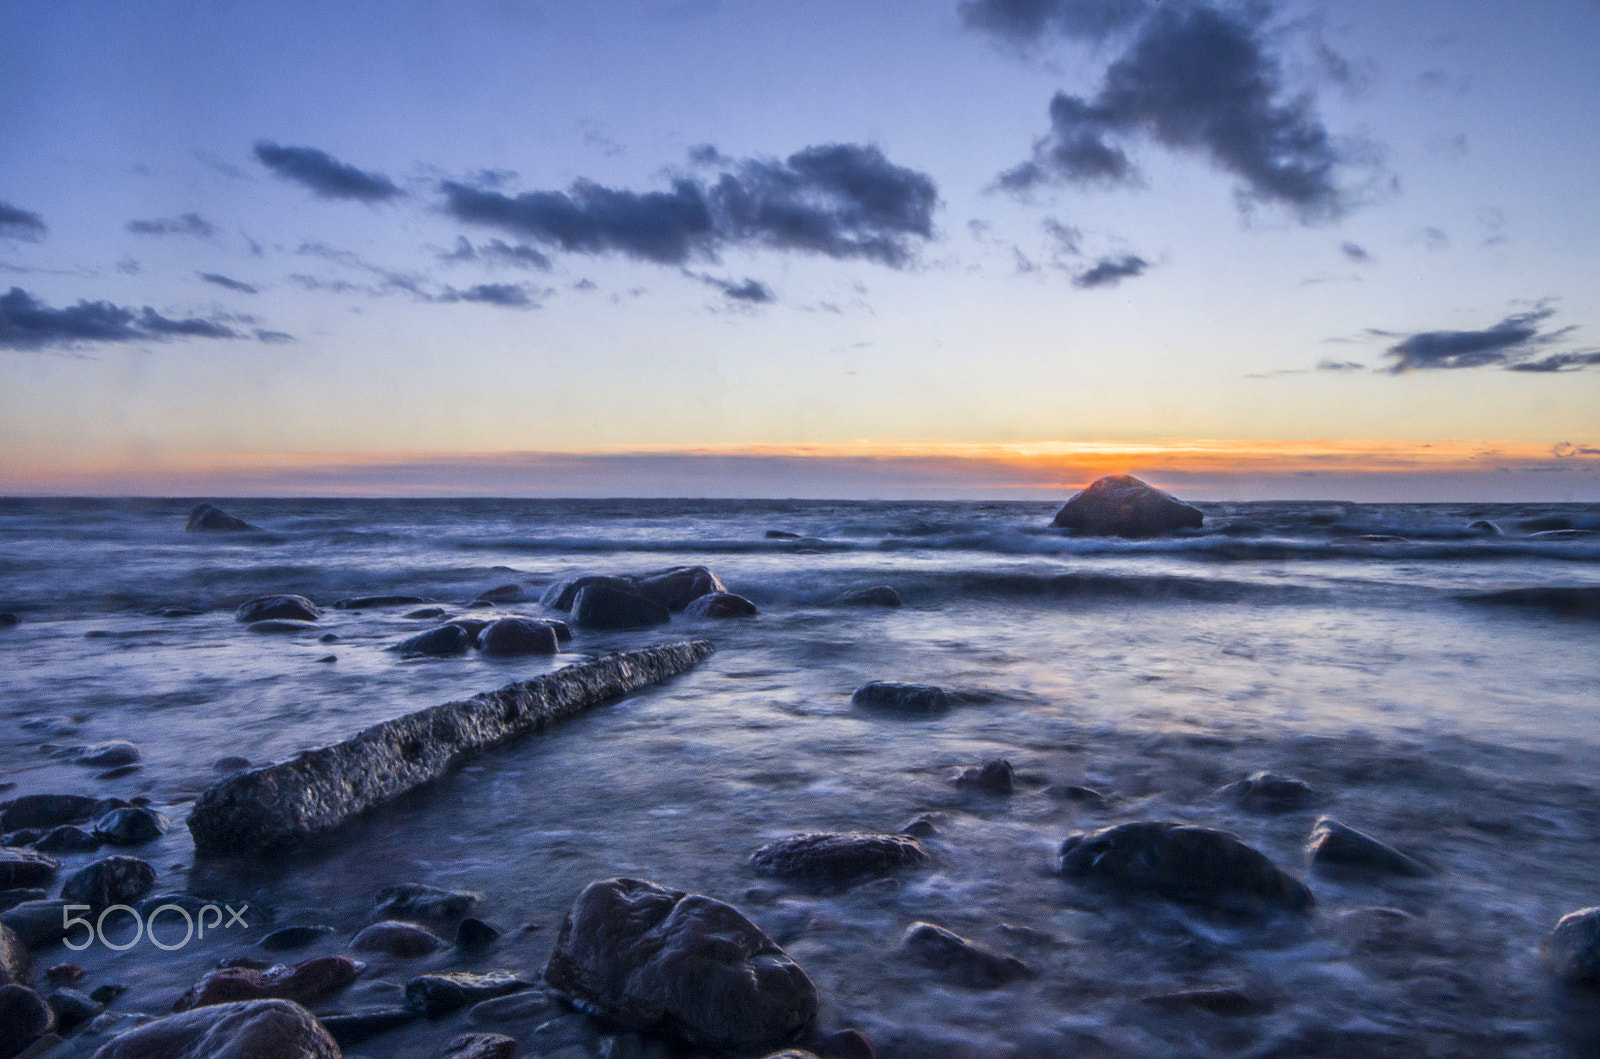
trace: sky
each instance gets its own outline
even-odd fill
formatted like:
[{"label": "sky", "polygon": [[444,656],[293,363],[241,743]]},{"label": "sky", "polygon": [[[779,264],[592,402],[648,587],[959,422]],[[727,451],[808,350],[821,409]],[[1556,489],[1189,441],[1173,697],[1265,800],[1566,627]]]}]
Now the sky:
[{"label": "sky", "polygon": [[579,495],[1056,498],[1104,473],[1129,472],[1194,499],[1600,500],[1600,84],[1598,0],[1249,0],[655,0],[138,4],[6,0],[0,27],[0,493],[92,495]]}]

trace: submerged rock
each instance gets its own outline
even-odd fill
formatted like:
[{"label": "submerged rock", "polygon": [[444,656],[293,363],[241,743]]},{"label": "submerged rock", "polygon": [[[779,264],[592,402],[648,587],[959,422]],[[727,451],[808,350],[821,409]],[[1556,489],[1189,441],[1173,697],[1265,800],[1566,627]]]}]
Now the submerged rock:
[{"label": "submerged rock", "polygon": [[918,840],[907,834],[878,834],[855,832],[814,832],[794,835],[763,846],[751,855],[750,862],[758,873],[781,878],[840,882],[927,864],[932,860]]},{"label": "submerged rock", "polygon": [[642,574],[629,579],[634,592],[674,612],[682,611],[693,601],[710,594],[726,594],[726,587],[709,568],[702,566],[679,566]]},{"label": "submerged rock", "polygon": [[782,1046],[811,1025],[818,1011],[818,993],[809,978],[763,931],[730,905],[636,879],[611,879],[590,884],[579,896],[564,921],[544,975],[547,984],[576,1003],[590,1007],[636,1031],[677,1036],[701,1047],[747,1054]]},{"label": "submerged rock", "polygon": [[424,928],[408,923],[390,920],[380,922],[367,927],[357,934],[351,943],[351,948],[357,951],[382,953],[402,958],[412,958],[430,954],[444,947],[446,943],[440,938]]},{"label": "submerged rock", "polygon": [[94,1053],[93,1059],[341,1059],[341,1050],[317,1019],[297,1003],[274,999],[209,1006],[145,1023],[119,1035]]},{"label": "submerged rock", "polygon": [[1143,820],[1070,836],[1061,846],[1060,865],[1063,875],[1122,890],[1142,891],[1173,900],[1228,911],[1255,912],[1266,910],[1307,912],[1316,904],[1311,893],[1302,883],[1277,868],[1268,858],[1225,831],[1171,822]]},{"label": "submerged rock", "polygon": [[402,883],[386,887],[378,892],[375,909],[382,914],[405,915],[427,918],[445,919],[465,915],[482,898],[482,894],[470,891],[451,890],[420,883]]},{"label": "submerged rock", "polygon": [[1285,812],[1308,807],[1316,802],[1317,796],[1312,788],[1300,780],[1264,771],[1259,771],[1220,789],[1216,795],[1248,811],[1272,813]]},{"label": "submerged rock", "polygon": [[52,829],[33,843],[33,849],[41,852],[53,853],[90,852],[98,849],[103,843],[99,837],[75,825],[62,825]]},{"label": "submerged rock", "polygon": [[481,919],[469,916],[462,919],[457,927],[454,943],[457,948],[470,951],[486,948],[501,936],[501,931]]},{"label": "submerged rock", "polygon": [[50,828],[63,824],[82,823],[94,814],[97,799],[79,795],[44,794],[40,795],[26,795],[13,800],[0,814],[0,830],[9,831],[27,828]]},{"label": "submerged rock", "polygon": [[551,626],[533,619],[509,617],[494,621],[482,630],[477,639],[478,647],[485,656],[504,657],[534,654],[555,654],[559,652],[557,634]]},{"label": "submerged rock", "polygon": [[126,765],[139,761],[141,757],[140,747],[125,740],[112,740],[87,747],[76,755],[74,763],[81,765],[106,768]]},{"label": "submerged rock", "polygon": [[393,646],[391,650],[403,655],[444,657],[465,654],[472,643],[472,636],[458,624],[446,624],[408,638]]},{"label": "submerged rock", "polygon": [[1466,601],[1486,605],[1510,606],[1542,611],[1577,618],[1600,618],[1600,586],[1542,586],[1473,593],[1462,596]]},{"label": "submerged rock", "polygon": [[43,853],[28,849],[9,847],[0,847],[0,889],[26,888],[46,883],[60,869],[60,861]]},{"label": "submerged rock", "polygon": [[74,1029],[90,1021],[101,1011],[102,1006],[83,993],[70,989],[56,989],[44,997],[55,1016],[57,1030],[62,1033],[69,1033]]},{"label": "submerged rock", "polygon": [[918,921],[912,924],[902,939],[900,950],[917,962],[943,972],[961,984],[977,988],[994,988],[1015,980],[1033,977],[1033,972],[1023,961],[997,952],[932,923]]},{"label": "submerged rock", "polygon": [[1558,978],[1571,984],[1591,986],[1600,985],[1600,908],[1590,907],[1567,914],[1558,923],[1553,932],[1544,939],[1541,948],[1542,957]]},{"label": "submerged rock", "polygon": [[946,690],[938,686],[879,681],[874,681],[858,687],[852,695],[852,706],[910,713],[932,713],[947,710],[951,703],[951,697]]},{"label": "submerged rock", "polygon": [[258,944],[261,949],[271,952],[290,951],[303,948],[334,933],[334,928],[323,925],[295,925],[275,930],[262,937]]},{"label": "submerged rock", "polygon": [[1053,527],[1069,529],[1081,535],[1141,538],[1160,536],[1180,530],[1202,528],[1203,513],[1130,475],[1115,475],[1100,478],[1068,501],[1059,511],[1052,522]]},{"label": "submerged rock", "polygon": [[31,989],[17,984],[0,985],[0,1055],[9,1058],[17,1055],[55,1027],[55,1015],[43,997]]},{"label": "submerged rock", "polygon": [[1467,525],[1467,532],[1488,536],[1498,537],[1503,535],[1501,528],[1495,523],[1486,519],[1477,519]]},{"label": "submerged rock", "polygon": [[1002,759],[993,759],[980,766],[973,766],[962,769],[953,777],[952,782],[959,787],[994,794],[1011,794],[1015,789],[1015,773],[1009,761]]},{"label": "submerged rock", "polygon": [[494,971],[486,973],[460,972],[419,976],[408,982],[405,988],[407,1004],[415,1010],[430,1017],[437,1017],[478,1002],[533,988],[534,983],[510,972]]},{"label": "submerged rock", "polygon": [[247,624],[276,619],[310,622],[315,622],[321,615],[321,611],[305,596],[280,594],[260,597],[250,600],[239,606],[235,613],[236,620]]},{"label": "submerged rock", "polygon": [[725,592],[718,592],[700,596],[688,604],[684,611],[687,616],[695,618],[731,618],[755,616],[760,612],[753,602],[736,594]]},{"label": "submerged rock", "polygon": [[833,601],[835,605],[848,606],[899,608],[903,603],[899,594],[892,586],[880,585],[851,590],[844,593]]},{"label": "submerged rock", "polygon": [[276,999],[311,1005],[349,986],[365,968],[364,964],[342,956],[323,956],[294,966],[276,965],[263,969],[236,966],[220,968],[207,973],[176,1002],[174,1010],[180,1012],[214,1005],[253,1000]]},{"label": "submerged rock", "polygon": [[11,611],[0,612],[0,628],[8,628],[16,626],[20,623],[20,617]]},{"label": "submerged rock", "polygon": [[259,634],[294,634],[306,632],[314,632],[318,627],[313,622],[291,619],[267,619],[260,621],[253,622],[247,626],[247,631]]},{"label": "submerged rock", "polygon": [[525,601],[528,597],[526,591],[520,584],[508,583],[487,590],[476,595],[473,602],[493,604]]},{"label": "submerged rock", "polygon": [[623,629],[644,628],[665,623],[670,620],[670,613],[667,607],[628,589],[619,589],[604,585],[589,585],[579,590],[574,599],[571,612],[573,623],[584,627],[600,629]]},{"label": "submerged rock", "polygon": [[143,807],[126,807],[114,809],[97,820],[94,826],[94,834],[108,844],[126,846],[137,845],[153,840],[171,829],[171,820],[160,812]]},{"label": "submerged rock", "polygon": [[125,856],[111,856],[86,866],[67,878],[62,886],[61,897],[65,900],[77,904],[86,904],[97,910],[113,905],[131,905],[150,892],[156,880],[156,871],[149,863],[138,858]]},{"label": "submerged rock", "polygon": [[253,531],[259,528],[241,519],[228,514],[212,504],[202,503],[191,510],[185,528],[187,532],[204,531]]},{"label": "submerged rock", "polygon": [[1428,867],[1371,836],[1330,817],[1322,817],[1315,824],[1308,838],[1306,849],[1311,866],[1320,869],[1380,875],[1384,874],[1419,877],[1432,874]]}]

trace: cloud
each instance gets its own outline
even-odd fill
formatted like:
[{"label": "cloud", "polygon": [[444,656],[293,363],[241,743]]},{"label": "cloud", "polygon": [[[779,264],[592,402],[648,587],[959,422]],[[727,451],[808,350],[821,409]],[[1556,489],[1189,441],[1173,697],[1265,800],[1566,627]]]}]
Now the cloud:
[{"label": "cloud", "polygon": [[280,343],[298,341],[294,336],[285,332],[262,329],[257,328],[254,332],[257,339],[264,343]]},{"label": "cloud", "polygon": [[1530,359],[1577,329],[1571,326],[1550,331],[1543,326],[1556,312],[1552,307],[1542,306],[1523,312],[1510,315],[1486,329],[1469,331],[1447,330],[1421,332],[1403,336],[1375,329],[1368,332],[1369,336],[1401,339],[1386,348],[1384,355],[1393,361],[1389,373],[1400,374],[1415,370],[1457,369],[1498,366],[1520,371],[1547,372],[1572,370],[1600,362],[1600,356],[1575,352],[1558,352],[1537,360]]},{"label": "cloud", "polygon": [[250,294],[258,293],[259,288],[254,285],[230,278],[224,275],[214,273],[198,272],[197,275],[204,281],[233,291]]},{"label": "cloud", "polygon": [[128,222],[124,228],[131,233],[145,235],[183,235],[201,238],[209,238],[217,232],[215,226],[197,214],[190,212],[177,217],[146,220],[133,220]]},{"label": "cloud", "polygon": [[1349,196],[1338,182],[1339,169],[1353,160],[1333,141],[1314,109],[1311,95],[1287,96],[1278,59],[1268,52],[1259,26],[1242,15],[1190,4],[1172,3],[1160,6],[1145,21],[1125,53],[1107,68],[1097,93],[1090,99],[1057,92],[1050,105],[1051,131],[1035,144],[1032,158],[1000,175],[999,187],[1020,194],[1046,184],[1136,186],[1142,177],[1119,142],[1141,136],[1169,149],[1195,153],[1238,179],[1240,205],[1269,204],[1286,207],[1307,224],[1338,218],[1350,207]]},{"label": "cloud", "polygon": [[938,200],[936,185],[928,175],[892,164],[877,147],[834,144],[806,148],[783,160],[755,159],[733,162],[701,151],[699,157],[723,170],[714,179],[679,177],[664,191],[634,192],[580,180],[565,191],[535,191],[515,195],[455,181],[441,182],[447,212],[460,221],[497,227],[570,253],[616,254],[662,264],[682,265],[693,260],[714,260],[724,246],[759,247],[875,261],[893,267],[905,267],[913,260],[918,240],[932,238],[932,211]]},{"label": "cloud", "polygon": [[31,242],[38,241],[49,229],[39,214],[14,206],[7,202],[0,200],[0,237]]},{"label": "cloud", "polygon": [[[74,306],[53,309],[21,288],[14,287],[0,298],[0,349],[27,350],[69,347],[94,343],[160,341],[178,338],[240,339],[243,334],[213,319],[168,317],[147,306],[140,309],[118,306],[110,302],[81,300]],[[278,332],[256,332],[261,341],[277,341]]]},{"label": "cloud", "polygon": [[447,287],[443,293],[430,299],[443,303],[466,302],[487,304],[511,308],[536,308],[537,304],[524,285],[491,283],[477,285],[464,290]]},{"label": "cloud", "polygon": [[453,263],[459,262],[480,261],[492,266],[497,265],[525,269],[549,270],[553,265],[549,257],[535,248],[524,244],[509,244],[497,238],[475,247],[465,236],[458,236],[455,248],[438,256],[440,260]]},{"label": "cloud", "polygon": [[1075,256],[1080,254],[1083,233],[1080,228],[1067,225],[1054,218],[1047,217],[1041,223],[1041,227],[1052,241],[1054,251],[1058,254]]},{"label": "cloud", "polygon": [[1079,288],[1090,289],[1115,286],[1124,280],[1142,275],[1149,268],[1149,263],[1139,256],[1129,254],[1101,258],[1093,266],[1077,275],[1073,280],[1073,284]]},{"label": "cloud", "polygon": [[304,185],[320,197],[330,199],[352,199],[372,204],[401,196],[405,193],[384,175],[365,171],[338,161],[323,151],[307,147],[293,147],[262,141],[255,144],[254,153],[260,162],[281,176]]},{"label": "cloud", "polygon": [[1353,361],[1337,361],[1330,359],[1323,359],[1316,364],[1316,371],[1340,373],[1361,372],[1367,370],[1364,364]]},{"label": "cloud", "polygon": [[752,305],[773,303],[777,300],[774,292],[765,284],[753,278],[747,278],[740,283],[706,274],[686,271],[686,275],[719,290],[727,299]]},{"label": "cloud", "polygon": [[1346,241],[1341,244],[1340,250],[1349,260],[1358,264],[1370,263],[1372,258],[1369,252],[1361,246],[1353,242]]},{"label": "cloud", "polygon": [[1139,22],[1151,9],[1150,0],[964,0],[957,9],[964,26],[973,30],[990,33],[1016,44],[1027,45],[1053,34],[1076,38],[1099,40]]}]

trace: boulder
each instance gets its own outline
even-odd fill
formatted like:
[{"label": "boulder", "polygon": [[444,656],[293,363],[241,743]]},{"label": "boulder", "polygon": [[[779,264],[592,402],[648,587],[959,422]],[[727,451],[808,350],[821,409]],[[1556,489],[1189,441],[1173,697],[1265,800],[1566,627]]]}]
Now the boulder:
[{"label": "boulder", "polygon": [[577,595],[584,588],[596,585],[604,586],[622,591],[632,591],[633,583],[625,578],[602,575],[585,575],[577,578],[560,581],[547,588],[541,596],[539,601],[542,606],[552,609],[563,611],[571,610]]},{"label": "boulder", "polygon": [[1009,761],[1002,759],[994,759],[984,763],[980,766],[973,766],[962,769],[954,776],[952,782],[958,787],[980,791],[992,794],[1011,794],[1016,789],[1015,774]]},{"label": "boulder", "polygon": [[1033,977],[1032,970],[1020,960],[997,952],[932,923],[916,922],[908,929],[901,942],[901,951],[915,961],[939,971],[960,984],[976,988],[994,988],[1015,980]]},{"label": "boulder", "polygon": [[138,845],[152,840],[167,832],[171,826],[170,819],[160,812],[144,807],[126,807],[111,810],[94,823],[94,834],[108,844],[124,846]]},{"label": "boulder", "polygon": [[472,1004],[533,988],[534,983],[510,972],[494,971],[486,973],[455,972],[455,973],[422,975],[408,982],[405,989],[407,1003],[414,1010],[431,1017],[438,1017]]},{"label": "boulder", "polygon": [[19,935],[0,922],[0,986],[15,984],[25,984],[31,980],[31,959],[28,947]]},{"label": "boulder", "polygon": [[504,657],[535,654],[546,655],[559,653],[559,646],[555,630],[547,624],[531,619],[516,617],[508,617],[494,621],[482,630],[477,639],[478,647],[485,656]]},{"label": "boulder", "polygon": [[880,585],[850,590],[844,593],[834,600],[834,604],[844,606],[879,607],[897,608],[903,605],[900,595],[892,586]]},{"label": "boulder", "polygon": [[874,681],[856,688],[851,699],[852,706],[905,713],[933,713],[945,711],[951,705],[951,697],[944,689],[936,686],[880,681]]},{"label": "boulder", "polygon": [[35,887],[46,882],[60,869],[60,862],[55,858],[33,850],[13,847],[0,847],[0,888],[6,889]]},{"label": "boulder", "polygon": [[74,763],[81,765],[106,768],[130,764],[140,760],[141,754],[138,746],[125,740],[112,740],[86,747],[75,756]]},{"label": "boulder", "polygon": [[66,936],[63,911],[67,903],[59,900],[34,900],[20,903],[0,914],[0,923],[14,932],[29,949],[36,950],[56,943]]},{"label": "boulder", "polygon": [[749,862],[759,874],[788,879],[841,882],[928,864],[932,860],[918,840],[908,834],[878,834],[855,832],[817,832],[794,835],[763,846],[752,854]]},{"label": "boulder", "polygon": [[248,624],[275,619],[314,622],[320,617],[321,611],[305,596],[280,594],[260,597],[245,602],[236,609],[235,616],[237,621]]},{"label": "boulder", "polygon": [[[45,794],[41,795],[25,795],[14,800],[0,814],[0,830],[11,831],[26,828],[47,828],[86,821],[93,815],[97,799],[85,796]],[[4,880],[4,868],[0,866],[0,881]]]},{"label": "boulder", "polygon": [[10,984],[0,986],[0,1056],[9,1059],[20,1054],[33,1043],[55,1027],[55,1013],[38,993],[22,985]]},{"label": "boulder", "polygon": [[697,598],[716,593],[726,593],[726,588],[717,576],[705,566],[678,566],[635,576],[631,580],[634,592],[674,612],[682,611]]},{"label": "boulder", "polygon": [[111,856],[95,862],[75,872],[64,881],[60,895],[63,900],[76,904],[86,904],[97,910],[113,905],[131,905],[150,892],[154,885],[157,873],[149,863],[138,858],[126,856]]},{"label": "boulder", "polygon": [[234,516],[228,514],[212,504],[202,503],[191,510],[185,529],[189,532],[202,531],[253,531],[259,528]]},{"label": "boulder", "polygon": [[1558,923],[1553,932],[1544,939],[1541,948],[1543,958],[1556,976],[1569,984],[1591,986],[1600,985],[1600,908],[1590,907],[1567,914]]},{"label": "boulder", "polygon": [[98,836],[75,825],[61,825],[47,832],[32,844],[35,850],[46,853],[62,853],[87,852],[96,850],[102,845],[102,841]]},{"label": "boulder", "polygon": [[730,618],[756,616],[759,612],[755,604],[744,597],[729,592],[718,592],[703,595],[690,602],[685,609],[686,616],[697,618]]},{"label": "boulder", "polygon": [[1164,898],[1223,911],[1254,913],[1269,911],[1308,912],[1315,904],[1312,894],[1302,883],[1277,868],[1268,858],[1225,831],[1172,822],[1143,820],[1067,837],[1059,852],[1062,875],[1119,890],[1147,892]]},{"label": "boulder", "polygon": [[351,948],[357,951],[382,953],[401,958],[412,958],[427,955],[444,947],[446,943],[439,937],[422,927],[399,921],[387,920],[368,926],[358,933],[351,943]]},{"label": "boulder", "polygon": [[1270,813],[1280,813],[1309,807],[1317,801],[1316,792],[1303,781],[1264,771],[1258,771],[1217,791],[1217,796],[1247,811]]},{"label": "boulder", "polygon": [[378,892],[375,909],[382,914],[402,915],[434,919],[446,919],[465,915],[482,898],[482,894],[470,891],[451,890],[420,883],[402,883],[386,887]]},{"label": "boulder", "polygon": [[590,585],[578,590],[572,605],[572,620],[576,625],[599,629],[626,629],[643,628],[666,623],[671,619],[668,608],[631,590],[619,589],[604,585]]},{"label": "boulder", "polygon": [[586,886],[567,915],[544,973],[545,983],[577,1004],[602,1013],[636,1032],[676,1036],[705,1049],[754,1054],[785,1045],[814,1023],[819,997],[810,979],[762,930],[726,903],[633,879],[609,879]]},{"label": "boulder", "polygon": [[474,638],[458,624],[446,624],[408,638],[393,646],[391,650],[406,656],[430,656],[439,657],[456,656],[466,653]]},{"label": "boulder", "polygon": [[339,1047],[314,1016],[294,1002],[272,999],[210,1006],[152,1021],[121,1034],[95,1052],[92,1059],[342,1059]]},{"label": "boulder", "polygon": [[1392,875],[1423,877],[1432,873],[1425,865],[1365,833],[1342,823],[1331,817],[1322,817],[1315,824],[1308,838],[1306,850],[1310,864],[1319,870],[1377,875]]},{"label": "boulder", "polygon": [[1068,529],[1079,535],[1145,538],[1165,535],[1179,530],[1202,528],[1203,516],[1199,510],[1176,499],[1169,494],[1128,475],[1115,475],[1101,478],[1069,500],[1059,511],[1052,522],[1053,527]]},{"label": "boulder", "polygon": [[175,1002],[174,1010],[179,1012],[221,1004],[255,1000],[276,999],[309,1005],[326,998],[351,984],[364,968],[364,964],[342,956],[323,956],[293,966],[275,965],[262,969],[240,966],[224,967],[208,972]]}]

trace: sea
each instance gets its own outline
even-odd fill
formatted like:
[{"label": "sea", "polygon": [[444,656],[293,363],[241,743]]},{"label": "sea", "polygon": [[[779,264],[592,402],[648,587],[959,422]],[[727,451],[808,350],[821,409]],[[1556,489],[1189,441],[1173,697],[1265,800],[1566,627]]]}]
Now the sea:
[{"label": "sea", "polygon": [[[1072,537],[1050,526],[1055,503],[456,499],[236,499],[217,502],[258,532],[184,532],[192,500],[0,499],[0,609],[19,619],[0,634],[0,800],[45,792],[146,799],[174,822],[168,834],[133,850],[62,854],[62,876],[108,852],[136,854],[158,870],[157,891],[248,907],[243,922],[167,949],[113,920],[88,948],[35,956],[87,970],[79,989],[125,986],[100,1019],[49,1054],[88,1055],[119,1029],[165,1013],[197,977],[284,925],[328,925],[334,932],[285,961],[347,951],[385,885],[419,882],[482,894],[474,913],[505,933],[486,953],[372,957],[357,983],[313,1010],[335,1012],[397,1006],[410,977],[439,970],[508,970],[537,977],[574,897],[596,879],[636,877],[730,902],[775,939],[818,985],[821,1031],[858,1029],[884,1058],[1537,1056],[1600,1055],[1600,999],[1554,980],[1540,946],[1561,916],[1600,901],[1600,504],[1202,503],[1203,529],[1153,540]],[[307,850],[261,862],[198,859],[182,821],[225,757],[274,762],[385,720],[619,650],[696,637],[717,651],[689,673],[488,752]],[[1291,922],[1236,922],[1153,898],[1087,888],[1058,874],[1056,853],[1066,836],[1135,820],[1170,820],[1229,830],[1311,887],[1318,909]],[[424,605],[335,609],[341,598],[397,594],[419,597],[448,615],[564,617],[539,606],[544,588],[579,574],[630,574],[704,564],[760,614],[573,635],[557,656],[411,658],[390,648],[443,619],[407,617]],[[692,1048],[635,1040],[589,1016],[556,1006],[491,1025],[467,1011],[402,1027],[346,1048],[346,1056],[430,1058],[465,1031],[508,1032],[530,1056],[698,1055]],[[805,830],[895,831],[925,816],[931,866],[855,886],[809,889],[756,875],[748,858],[762,844]],[[1317,817],[1330,814],[1428,865],[1425,878],[1328,876],[1309,867],[1303,845]],[[1027,963],[1031,978],[975,989],[907,956],[900,939],[924,920]],[[852,707],[852,690],[876,679],[939,685],[959,694],[952,710],[910,717]],[[262,636],[234,619],[241,602],[276,592],[302,594],[325,609],[312,631]],[[1252,813],[1216,791],[1261,769],[1302,780],[1317,794],[1313,807]],[[73,762],[74,747],[119,739],[139,745],[139,768],[109,777]],[[1017,774],[1011,795],[976,792],[952,782],[962,769],[1000,758]],[[901,607],[849,605],[852,591],[889,585]]]}]

